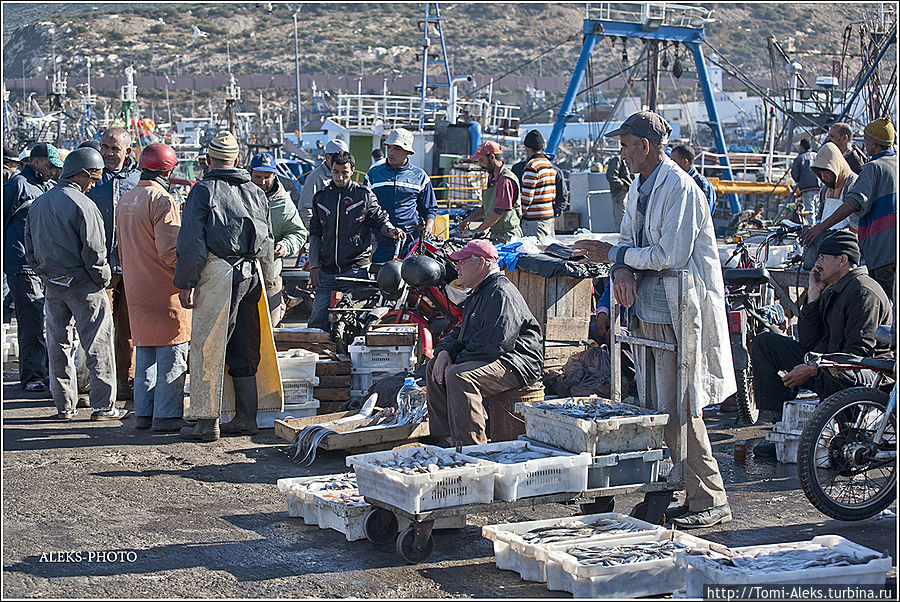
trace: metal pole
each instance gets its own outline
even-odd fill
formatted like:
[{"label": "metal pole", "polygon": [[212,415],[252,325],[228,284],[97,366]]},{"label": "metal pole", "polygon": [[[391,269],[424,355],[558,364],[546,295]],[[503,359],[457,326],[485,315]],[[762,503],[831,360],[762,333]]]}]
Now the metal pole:
[{"label": "metal pole", "polygon": [[887,40],[877,55],[874,61],[860,81],[850,99],[845,105],[843,111],[834,123],[843,122],[866,83],[884,56],[888,48],[896,42],[896,27],[894,27],[888,36]]},{"label": "metal pole", "polygon": [[596,44],[601,36],[597,34],[587,34],[584,39],[581,54],[575,68],[563,102],[559,109],[554,127],[546,147],[546,154],[551,157],[555,156],[558,145],[562,137],[567,118],[583,81],[587,65]]},{"label": "metal pole", "polygon": [[295,49],[296,92],[297,110],[297,124],[298,146],[302,146],[302,130],[301,107],[300,97],[301,91],[300,83],[299,52],[297,22],[297,12],[299,12],[299,7],[293,14],[294,35]]}]

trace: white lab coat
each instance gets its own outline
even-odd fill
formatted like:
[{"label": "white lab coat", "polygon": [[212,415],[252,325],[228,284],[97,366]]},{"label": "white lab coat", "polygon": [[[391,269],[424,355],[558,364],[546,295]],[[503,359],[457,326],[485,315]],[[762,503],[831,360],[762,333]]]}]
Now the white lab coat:
[{"label": "white lab coat", "polygon": [[621,224],[619,244],[610,253],[615,260],[620,246],[628,247],[623,258],[625,264],[637,271],[644,270],[660,271],[688,267],[686,308],[683,315],[679,310],[677,279],[671,278],[663,279],[676,337],[680,339],[681,319],[687,321],[691,335],[687,341],[678,340],[687,366],[694,367],[686,379],[691,415],[701,417],[703,407],[721,402],[736,391],[724,296],[724,286],[713,225],[707,200],[695,182],[669,158],[664,158],[649,199],[644,227],[644,247],[636,247],[637,235],[635,225],[639,183],[637,178],[630,184],[625,213]]}]

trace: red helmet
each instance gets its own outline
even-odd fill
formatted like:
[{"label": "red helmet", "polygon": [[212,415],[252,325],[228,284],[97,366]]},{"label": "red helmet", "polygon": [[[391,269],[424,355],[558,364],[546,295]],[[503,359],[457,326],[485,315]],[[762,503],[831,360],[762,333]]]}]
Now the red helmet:
[{"label": "red helmet", "polygon": [[142,150],[139,161],[139,168],[153,171],[164,172],[171,170],[177,165],[177,158],[174,150],[169,145],[158,143],[154,143],[147,146]]}]

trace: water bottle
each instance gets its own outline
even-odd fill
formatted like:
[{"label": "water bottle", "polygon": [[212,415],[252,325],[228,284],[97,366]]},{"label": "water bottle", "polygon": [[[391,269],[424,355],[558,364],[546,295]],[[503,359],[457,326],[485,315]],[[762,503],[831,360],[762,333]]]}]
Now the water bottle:
[{"label": "water bottle", "polygon": [[427,411],[427,401],[426,390],[417,384],[414,376],[406,376],[404,383],[397,395],[397,408],[398,424],[408,424],[422,421]]}]

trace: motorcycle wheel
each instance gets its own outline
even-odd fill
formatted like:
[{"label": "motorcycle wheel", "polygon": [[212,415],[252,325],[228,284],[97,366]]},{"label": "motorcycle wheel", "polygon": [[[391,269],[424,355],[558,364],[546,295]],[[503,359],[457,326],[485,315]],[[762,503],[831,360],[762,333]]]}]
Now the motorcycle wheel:
[{"label": "motorcycle wheel", "polygon": [[873,440],[886,411],[889,396],[880,390],[864,387],[854,387],[839,392],[829,397],[820,404],[804,428],[799,441],[797,469],[802,488],[809,501],[821,512],[838,520],[853,521],[870,518],[892,504],[895,499],[896,473],[896,454],[888,459],[876,460],[873,453],[893,451],[896,447],[896,419],[893,414],[889,415],[881,445],[876,449]]},{"label": "motorcycle wheel", "polygon": [[752,377],[752,365],[744,370],[735,370],[735,378],[737,386],[737,391],[735,394],[738,410],[739,422],[744,425],[752,425],[756,424],[759,418],[759,409],[756,404],[753,390]]}]

